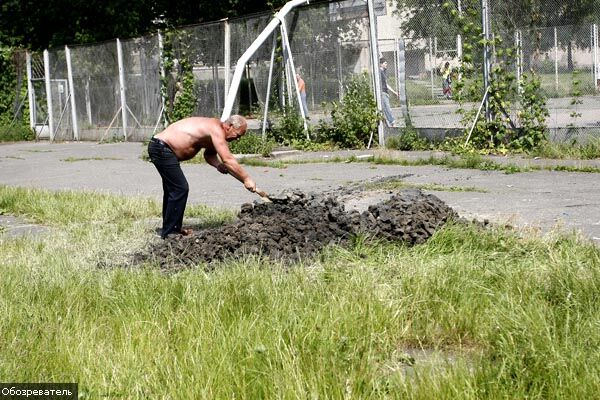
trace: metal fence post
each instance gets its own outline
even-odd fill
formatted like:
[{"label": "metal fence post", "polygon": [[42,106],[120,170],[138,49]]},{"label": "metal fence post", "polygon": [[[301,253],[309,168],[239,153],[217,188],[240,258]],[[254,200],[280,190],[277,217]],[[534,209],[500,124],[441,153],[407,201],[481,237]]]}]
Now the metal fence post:
[{"label": "metal fence post", "polygon": [[341,40],[339,37],[336,42],[337,46],[336,57],[337,55],[337,74],[339,91],[338,94],[338,98],[340,102],[342,101],[344,94],[344,89],[342,71],[342,47]]},{"label": "metal fence post", "polygon": [[554,27],[554,51],[555,55],[554,59],[555,79],[555,88],[558,94],[559,86],[558,65],[558,42],[557,27]]},{"label": "metal fence post", "polygon": [[484,66],[483,75],[484,91],[485,113],[485,117],[487,122],[491,122],[491,117],[490,112],[488,96],[486,95],[489,84],[490,76],[490,61],[489,46],[490,34],[489,13],[488,0],[481,0],[482,14],[482,22],[484,38],[484,49],[483,54]]},{"label": "metal fence post", "polygon": [[[166,105],[165,103],[166,87],[166,75],[164,63],[165,56],[164,55],[164,41],[163,36],[161,30],[158,30],[157,36],[158,38],[159,60],[159,71],[161,79],[161,82],[159,86],[161,91],[160,95],[161,99],[161,112],[165,127],[168,125]],[[156,126],[154,130],[155,130],[159,123],[161,116],[159,115]]]},{"label": "metal fence post", "polygon": [[515,45],[516,49],[516,76],[517,82],[520,87],[522,76],[522,36],[520,30],[516,30],[514,36]]},{"label": "metal fence post", "polygon": [[27,81],[28,98],[29,106],[29,114],[30,128],[35,131],[36,111],[35,102],[35,98],[33,90],[32,79],[33,76],[32,71],[31,58],[31,54],[28,50],[26,53],[26,59]]},{"label": "metal fence post", "polygon": [[120,90],[121,110],[122,122],[123,134],[124,140],[127,140],[127,108],[125,90],[125,76],[122,49],[121,41],[117,38],[116,42],[117,46],[118,69],[119,73],[119,84]]},{"label": "metal fence post", "polygon": [[395,39],[395,44],[397,57],[396,62],[397,72],[398,94],[401,108],[403,116],[405,120],[405,124],[408,125],[410,122],[408,107],[407,95],[406,88],[406,65],[405,44],[404,39]]},{"label": "metal fence post", "polygon": [[[381,113],[382,111],[382,96],[379,63],[379,55],[377,31],[377,18],[374,12],[373,0],[367,0],[368,13],[369,19],[370,32],[369,36],[371,52],[371,59],[373,70],[374,86],[376,97],[377,110]],[[379,121],[378,126],[378,142],[380,146],[385,146],[385,134],[382,121]],[[371,139],[368,144],[371,145]]]},{"label": "metal fence post", "polygon": [[435,65],[434,67],[433,52],[433,41],[431,37],[429,39],[429,50],[430,70],[431,90],[431,95],[433,100],[435,98],[434,89],[434,71]]},{"label": "metal fence post", "polygon": [[592,68],[594,75],[594,87],[596,91],[600,91],[600,62],[598,53],[599,43],[599,38],[598,25],[594,23],[592,27],[593,35],[593,39],[592,43],[593,49],[593,68]]},{"label": "metal fence post", "polygon": [[77,118],[75,96],[75,91],[73,81],[73,75],[70,50],[68,46],[65,46],[65,53],[67,65],[68,80],[69,92],[69,96],[71,109],[72,125],[74,140],[79,140],[79,135]]},{"label": "metal fence post", "polygon": [[[457,52],[457,58],[460,59],[462,58],[462,49],[463,51],[462,44],[462,37],[460,33],[457,36],[456,40]],[[457,6],[458,12],[459,17],[462,17],[462,11],[461,0],[458,0]]]},{"label": "metal fence post", "polygon": [[48,124],[50,141],[54,141],[54,137],[53,110],[51,90],[50,73],[49,58],[49,54],[48,50],[44,50],[43,54],[44,62],[44,69],[45,83],[46,95],[48,118]]},{"label": "metal fence post", "polygon": [[231,42],[231,38],[230,25],[228,19],[225,19],[224,22],[224,75],[224,99],[226,99],[229,91],[230,83],[231,59],[231,47],[230,49]]}]

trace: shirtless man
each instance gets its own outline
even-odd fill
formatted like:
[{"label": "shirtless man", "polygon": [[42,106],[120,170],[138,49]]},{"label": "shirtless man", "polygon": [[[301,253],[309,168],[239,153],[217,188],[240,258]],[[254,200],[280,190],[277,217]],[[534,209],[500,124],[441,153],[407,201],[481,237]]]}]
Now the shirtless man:
[{"label": "shirtless man", "polygon": [[191,231],[182,227],[189,189],[188,183],[180,166],[180,162],[193,158],[200,150],[204,148],[204,157],[207,163],[214,167],[223,174],[230,174],[244,184],[245,188],[252,192],[256,192],[256,184],[231,153],[228,146],[228,142],[238,139],[246,133],[247,123],[243,116],[235,115],[223,122],[215,118],[193,117],[182,119],[170,125],[163,131],[152,138],[148,146],[148,153],[151,161],[155,166],[162,178],[163,192],[163,201],[162,212],[163,224],[160,236],[164,239],[171,233],[189,235]]}]

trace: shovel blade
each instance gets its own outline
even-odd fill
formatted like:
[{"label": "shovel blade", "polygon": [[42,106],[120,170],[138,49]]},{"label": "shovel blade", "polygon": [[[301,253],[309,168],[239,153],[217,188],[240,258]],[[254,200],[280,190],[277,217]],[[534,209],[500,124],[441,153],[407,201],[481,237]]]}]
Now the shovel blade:
[{"label": "shovel blade", "polygon": [[268,202],[272,202],[267,193],[264,191],[260,189],[256,188],[255,193],[256,193],[260,196],[263,201]]}]

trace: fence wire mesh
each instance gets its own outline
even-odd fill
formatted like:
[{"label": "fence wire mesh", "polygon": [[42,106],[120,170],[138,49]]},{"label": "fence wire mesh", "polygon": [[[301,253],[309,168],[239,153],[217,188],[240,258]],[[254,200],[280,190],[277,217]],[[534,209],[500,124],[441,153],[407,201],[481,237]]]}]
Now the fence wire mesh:
[{"label": "fence wire mesh", "polygon": [[[159,130],[175,116],[175,104],[182,98],[182,88],[192,80],[191,114],[220,117],[237,61],[274,17],[270,12],[235,19],[176,28],[154,35],[121,41],[123,63],[120,67],[116,41],[84,46],[70,46],[73,88],[69,87],[65,49],[49,50],[49,76],[45,77],[43,56],[37,52],[31,55],[34,121],[41,133],[48,123],[50,103],[55,139],[72,140],[76,124],[79,139],[99,140],[125,137],[129,140],[143,140]],[[310,123],[327,117],[328,105],[343,98],[345,85],[352,76],[366,72],[371,83],[377,67],[371,63],[367,2],[346,0],[298,7],[285,17],[284,28],[278,28],[251,57],[244,70],[233,111],[261,121],[265,106],[269,107],[269,120],[286,105],[297,107],[292,67],[305,80]],[[413,0],[397,0],[380,5],[377,20],[379,56],[388,60],[388,84],[397,93],[391,97],[392,109],[399,122],[409,115],[411,123],[418,128],[463,129],[468,125],[457,111],[460,106],[454,97],[444,92],[443,73],[445,63],[456,72],[467,50],[473,54],[473,64],[481,76],[482,56],[481,35],[475,43],[472,36],[482,32],[482,1],[466,0],[427,1]],[[537,8],[517,0],[488,2],[492,37],[502,38],[504,47],[518,49],[514,62],[502,64],[518,78],[533,71],[540,78],[550,115],[545,123],[552,129],[579,133],[576,129],[599,130],[600,120],[595,111],[600,105],[600,49],[598,37],[599,10],[582,6],[573,13],[573,5],[565,0],[552,0]],[[477,99],[462,105],[469,109],[479,106]],[[508,112],[514,116],[520,108],[515,101]],[[72,120],[71,99],[75,107],[76,122]],[[46,98],[46,78],[49,84],[51,99]],[[492,56],[492,65],[498,65],[501,60]],[[460,76],[455,75],[452,90]]]}]

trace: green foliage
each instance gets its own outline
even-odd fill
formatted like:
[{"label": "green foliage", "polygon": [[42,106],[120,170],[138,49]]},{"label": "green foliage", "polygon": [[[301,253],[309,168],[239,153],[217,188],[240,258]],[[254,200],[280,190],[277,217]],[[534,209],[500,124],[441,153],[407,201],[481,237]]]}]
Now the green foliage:
[{"label": "green foliage", "polygon": [[[20,101],[21,98],[26,98],[26,85],[22,81],[20,87],[17,87],[17,71],[15,67],[18,61],[19,53],[12,48],[0,46],[0,69],[3,73],[0,76],[0,142],[12,141],[35,140],[35,133],[29,128],[28,123],[23,117],[27,115],[27,105],[24,109],[16,110],[15,106],[21,106]],[[20,118],[15,118],[15,112],[19,112]]]},{"label": "green foliage", "polygon": [[376,102],[369,84],[369,79],[368,74],[364,73],[359,75],[354,75],[346,86],[344,91],[345,95],[340,103],[333,103],[331,114],[332,124],[321,121],[316,130],[316,140],[319,142],[332,142],[343,148],[350,148],[363,147],[367,145],[371,136],[376,133],[378,124],[381,118],[377,110]]},{"label": "green foliage", "polygon": [[286,107],[270,133],[274,140],[282,144],[304,149],[327,148],[335,147],[348,148],[363,147],[367,145],[371,134],[376,132],[379,116],[369,83],[367,74],[355,75],[346,86],[344,99],[339,103],[333,103],[331,114],[331,123],[321,119],[313,132],[309,130],[309,137],[312,137],[313,141],[307,140],[302,118],[295,107]]},{"label": "green foliage", "polygon": [[35,133],[28,127],[20,125],[15,125],[13,126],[0,126],[0,142],[28,141],[35,140]]},{"label": "green foliage", "polygon": [[520,98],[520,109],[517,114],[520,124],[520,128],[517,133],[517,137],[512,138],[511,147],[520,150],[530,151],[546,141],[546,133],[547,129],[545,121],[549,114],[546,106],[545,99],[541,93],[541,80],[532,72],[529,74],[524,74],[521,87]]},{"label": "green foliage", "polygon": [[400,135],[388,137],[385,144],[388,149],[403,150],[401,151],[419,150],[428,149],[428,143],[426,139],[422,138],[417,130],[413,127],[408,127],[403,129],[402,129]]},{"label": "green foliage", "polygon": [[[483,48],[487,44],[494,62],[489,78],[488,102],[490,117],[487,121],[484,111],[480,114],[470,138],[470,143],[475,149],[493,152],[520,151],[530,151],[544,141],[547,129],[544,121],[548,115],[545,98],[542,94],[540,79],[532,72],[524,75],[522,80],[518,82],[513,72],[516,61],[517,49],[503,42],[500,35],[497,35],[487,43],[482,38],[482,28],[470,22],[470,17],[463,17],[455,13],[455,22],[461,29],[464,35],[463,57],[459,71],[460,80],[455,84],[455,98],[461,105],[460,111],[463,116],[463,123],[466,127],[465,136],[469,132],[478,110],[474,109],[466,110],[462,107],[467,101],[480,103],[484,92],[482,73],[484,67],[482,58]],[[515,108],[519,110],[514,117],[510,111]],[[466,12],[467,16],[473,13]]]},{"label": "green foliage", "polygon": [[557,143],[549,141],[538,147],[531,155],[545,158],[558,159],[562,159],[566,158],[587,160],[600,158],[600,137],[589,137],[585,142],[581,143],[576,139],[566,143]]},{"label": "green foliage", "polygon": [[238,140],[229,143],[229,147],[232,153],[237,154],[259,154],[266,157],[270,155],[275,145],[272,139],[263,140],[261,135],[248,132]]},{"label": "green foliage", "polygon": [[272,138],[278,143],[288,146],[306,141],[307,139],[307,135],[304,129],[304,123],[302,117],[299,113],[296,108],[288,105],[284,109],[280,115],[276,117],[276,121],[269,133]]},{"label": "green foliage", "polygon": [[13,117],[13,110],[15,94],[16,80],[16,72],[14,67],[13,58],[14,51],[11,48],[0,46],[0,71],[3,71],[0,75],[0,125],[6,125],[10,123]]},{"label": "green foliage", "polygon": [[572,77],[571,94],[572,98],[570,104],[574,108],[570,115],[572,121],[567,125],[570,131],[577,127],[577,119],[581,117],[583,113],[579,112],[579,107],[583,102],[581,98],[582,93],[581,88],[581,81],[579,77],[579,70],[574,69],[572,73]]},{"label": "green foliage", "polygon": [[190,57],[190,49],[193,43],[190,39],[190,34],[185,31],[173,30],[175,31],[166,31],[163,54],[163,66],[165,71],[165,75],[162,86],[162,93],[165,103],[165,113],[168,124],[193,115],[197,105],[198,100],[196,94],[195,80],[193,72],[193,67]]}]

